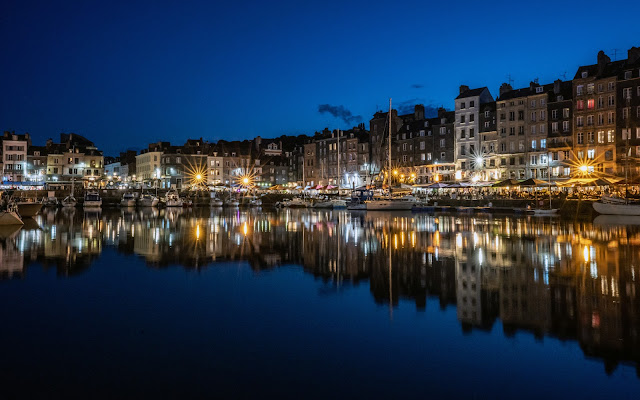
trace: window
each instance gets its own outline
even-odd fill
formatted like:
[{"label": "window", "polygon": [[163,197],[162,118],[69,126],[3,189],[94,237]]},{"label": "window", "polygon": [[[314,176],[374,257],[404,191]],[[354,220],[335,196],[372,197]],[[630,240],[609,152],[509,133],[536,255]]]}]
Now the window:
[{"label": "window", "polygon": [[539,128],[539,133],[544,134],[545,132],[545,124],[541,124]]},{"label": "window", "polygon": [[536,86],[536,93],[541,93],[543,92],[543,88],[542,86],[538,86],[537,88]]},{"label": "window", "polygon": [[584,118],[582,116],[578,116],[576,119],[576,125],[577,127],[581,127],[584,126]]},{"label": "window", "polygon": [[531,134],[534,134],[535,136],[536,132],[536,126],[534,125],[532,126],[531,127]]},{"label": "window", "polygon": [[568,132],[569,130],[569,121],[563,121],[563,132]]},{"label": "window", "polygon": [[579,144],[583,144],[584,140],[584,134],[581,132],[580,131],[577,135],[577,143]]},{"label": "window", "polygon": [[510,111],[509,114],[509,121],[515,121],[515,113],[514,111]]},{"label": "window", "polygon": [[[427,153],[427,159],[428,161],[432,160],[432,153]],[[423,155],[424,157],[424,154]]]},{"label": "window", "polygon": [[509,128],[510,130],[509,135],[511,136],[515,135],[515,127],[511,127]]},{"label": "window", "polygon": [[608,124],[610,124],[614,123],[614,112],[609,112],[608,115],[608,119],[607,117]]},{"label": "window", "polygon": [[446,133],[446,127],[442,126],[444,127],[440,127],[440,135],[445,135]]},{"label": "window", "polygon": [[531,147],[534,151],[536,148],[536,140],[532,140],[531,145]]},{"label": "window", "polygon": [[474,128],[470,128],[469,131],[469,138],[474,138],[475,136],[475,130]]},{"label": "window", "polygon": [[593,115],[589,115],[588,117],[587,115],[587,126],[592,126],[594,121],[594,119]]},{"label": "window", "polygon": [[466,146],[462,145],[460,148],[460,155],[466,155]]},{"label": "window", "polygon": [[474,101],[470,101],[469,106],[471,108],[473,108],[475,104],[475,103]]},{"label": "window", "polygon": [[598,136],[598,143],[605,143],[605,132],[603,131],[598,131],[597,138]]},{"label": "window", "polygon": [[552,119],[557,119],[557,113],[558,115],[557,111],[559,111],[555,109],[553,110],[552,111]]},{"label": "window", "polygon": [[461,102],[460,105],[460,109],[465,109],[466,107],[466,106],[465,102]]},{"label": "window", "polygon": [[484,114],[485,118],[489,118],[490,116],[490,112],[488,109]]},{"label": "window", "polygon": [[536,107],[536,100],[531,100],[531,107],[534,108]]},{"label": "window", "polygon": [[462,139],[466,138],[466,129],[461,129],[460,132],[460,138]]},{"label": "window", "polygon": [[445,147],[445,139],[440,139],[440,146],[441,148]]},{"label": "window", "polygon": [[607,139],[609,143],[613,143],[615,140],[615,134],[614,130],[608,130],[607,133]]},{"label": "window", "polygon": [[589,144],[593,144],[595,142],[594,137],[594,132],[588,132],[587,135],[587,140]]},{"label": "window", "polygon": [[576,109],[580,110],[584,109],[584,101],[582,100],[578,100],[576,103]]},{"label": "window", "polygon": [[490,123],[489,121],[485,121],[484,126],[484,128],[488,128],[490,127]]},{"label": "window", "polygon": [[604,123],[604,115],[601,113],[599,113],[598,116],[598,125],[603,125]]},{"label": "window", "polygon": [[536,165],[537,163],[537,157],[536,155],[532,155],[531,158],[531,165]]},{"label": "window", "polygon": [[524,112],[524,110],[519,110],[518,113],[518,120],[520,121],[524,121],[525,117]]},{"label": "window", "polygon": [[558,122],[553,122],[552,125],[552,133],[557,133],[558,131]]},{"label": "window", "polygon": [[420,148],[420,150],[424,150],[425,148],[425,142],[423,141],[421,141],[419,146]]},{"label": "window", "polygon": [[531,121],[534,122],[536,121],[536,112],[531,112]]},{"label": "window", "polygon": [[501,143],[500,146],[500,150],[502,153],[506,152],[506,143]]},{"label": "window", "polygon": [[628,118],[628,113],[629,109],[625,107],[625,108],[622,109],[622,119],[625,120]]},{"label": "window", "polygon": [[598,103],[597,107],[599,108],[603,108],[604,106],[604,100],[602,96],[601,96],[599,97],[598,98]]},{"label": "window", "polygon": [[579,96],[583,94],[583,92],[584,86],[582,85],[578,85],[576,88],[576,94]]},{"label": "window", "polygon": [[611,96],[608,96],[608,106],[613,106],[615,103],[615,99],[613,95],[609,95]]},{"label": "window", "polygon": [[593,94],[594,90],[594,85],[593,83],[589,83],[588,85],[587,83],[587,93],[589,94]]},{"label": "window", "polygon": [[583,78],[587,78],[588,77],[588,73],[587,71],[583,71],[581,74],[582,79]]},{"label": "window", "polygon": [[546,110],[541,110],[540,113],[540,121],[544,121],[546,118]]},{"label": "window", "polygon": [[595,107],[595,103],[594,99],[588,99],[587,102],[587,108],[589,109],[593,109]]},{"label": "window", "polygon": [[632,77],[632,71],[625,71],[624,75],[624,79],[631,79]]},{"label": "window", "polygon": [[469,117],[469,122],[474,122],[475,118],[475,114],[470,114]]},{"label": "window", "polygon": [[615,87],[615,83],[613,82],[608,82],[608,85],[607,90],[609,91],[613,91]]}]

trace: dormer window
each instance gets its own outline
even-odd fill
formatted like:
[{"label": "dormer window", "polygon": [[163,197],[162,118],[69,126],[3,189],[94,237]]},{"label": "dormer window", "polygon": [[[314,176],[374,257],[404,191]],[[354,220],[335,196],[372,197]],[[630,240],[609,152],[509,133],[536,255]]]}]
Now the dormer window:
[{"label": "dormer window", "polygon": [[536,87],[536,93],[542,93],[543,91],[543,87],[539,86],[540,87]]},{"label": "dormer window", "polygon": [[582,78],[586,78],[588,77],[588,73],[587,71],[583,71],[581,75]]}]

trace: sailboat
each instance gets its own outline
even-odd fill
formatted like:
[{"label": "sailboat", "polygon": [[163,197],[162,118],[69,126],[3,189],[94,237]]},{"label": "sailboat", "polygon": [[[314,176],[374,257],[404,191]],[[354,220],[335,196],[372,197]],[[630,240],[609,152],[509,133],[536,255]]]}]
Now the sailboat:
[{"label": "sailboat", "polygon": [[[550,173],[548,175],[548,181],[549,203],[549,208],[538,207],[537,192],[536,193],[536,207],[527,211],[530,213],[532,213],[537,216],[552,216],[558,214],[558,209],[554,209],[552,206],[551,188]],[[539,202],[543,204],[543,201]]]},{"label": "sailboat", "polygon": [[72,182],[70,195],[66,197],[62,200],[62,206],[65,207],[76,207],[77,203],[77,201],[74,196],[74,180],[72,177]]},{"label": "sailboat", "polygon": [[2,210],[0,210],[0,226],[11,225],[23,225],[24,223],[21,218],[18,211],[18,207],[16,203],[11,199],[7,199],[6,203],[6,207]]},{"label": "sailboat", "polygon": [[389,124],[388,165],[388,193],[386,197],[365,201],[367,211],[374,210],[386,211],[397,210],[411,210],[417,203],[416,198],[412,196],[392,197],[391,190],[392,183],[391,162],[391,128],[392,106],[391,99],[389,99],[389,112],[388,116]]}]

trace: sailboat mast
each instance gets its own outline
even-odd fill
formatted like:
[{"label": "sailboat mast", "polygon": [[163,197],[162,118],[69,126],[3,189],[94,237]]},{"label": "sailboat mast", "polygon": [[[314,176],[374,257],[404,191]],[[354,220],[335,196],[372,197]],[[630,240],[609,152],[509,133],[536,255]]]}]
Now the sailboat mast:
[{"label": "sailboat mast", "polygon": [[388,129],[389,133],[388,158],[388,184],[389,196],[391,196],[391,173],[392,175],[391,166],[391,129],[392,107],[392,100],[390,97],[389,102],[389,117],[388,115],[389,125]]},{"label": "sailboat mast", "polygon": [[339,194],[340,186],[340,177],[341,173],[340,168],[340,131],[338,128],[337,133],[337,154],[338,158],[337,165],[337,180],[338,192]]}]

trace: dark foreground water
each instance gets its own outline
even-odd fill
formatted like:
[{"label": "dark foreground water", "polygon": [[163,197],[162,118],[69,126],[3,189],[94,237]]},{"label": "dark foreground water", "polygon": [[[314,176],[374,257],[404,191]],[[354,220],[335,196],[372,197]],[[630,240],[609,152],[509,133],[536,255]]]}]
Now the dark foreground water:
[{"label": "dark foreground water", "polygon": [[0,398],[195,398],[247,397],[314,398],[637,398],[640,394],[640,225],[625,225],[630,221],[599,217],[593,224],[535,218],[377,213],[233,210],[104,211],[100,213],[63,210],[46,213],[17,231],[2,229],[0,236]]}]

